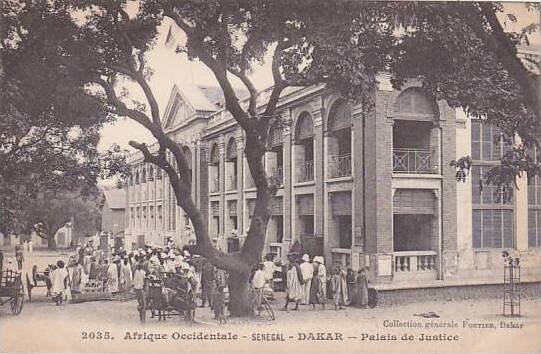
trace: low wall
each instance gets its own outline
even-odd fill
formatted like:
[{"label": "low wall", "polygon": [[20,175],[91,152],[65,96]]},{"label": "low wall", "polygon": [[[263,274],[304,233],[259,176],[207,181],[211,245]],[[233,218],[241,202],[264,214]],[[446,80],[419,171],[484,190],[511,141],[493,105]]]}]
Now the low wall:
[{"label": "low wall", "polygon": [[[503,297],[503,284],[482,284],[480,285],[446,286],[402,289],[380,289],[378,292],[378,306],[389,306],[409,303],[431,301],[446,301],[474,299],[493,298]],[[521,294],[522,298],[541,297],[541,282],[521,283]]]}]

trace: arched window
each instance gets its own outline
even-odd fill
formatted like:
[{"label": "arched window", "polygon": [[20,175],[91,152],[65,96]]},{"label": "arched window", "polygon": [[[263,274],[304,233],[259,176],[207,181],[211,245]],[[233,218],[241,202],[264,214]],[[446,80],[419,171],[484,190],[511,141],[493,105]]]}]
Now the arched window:
[{"label": "arched window", "polygon": [[397,98],[393,107],[394,111],[393,138],[393,173],[413,173],[418,174],[437,173],[441,170],[437,162],[439,159],[439,147],[434,145],[438,138],[438,129],[433,125],[438,116],[438,108],[435,100],[424,92],[422,88],[416,87],[405,89]]},{"label": "arched window", "polygon": [[212,193],[220,191],[220,157],[218,145],[214,144],[211,149],[209,163],[209,176],[210,192]]},{"label": "arched window", "polygon": [[162,172],[161,168],[156,168],[156,180],[161,180],[162,178]]},{"label": "arched window", "polygon": [[135,178],[135,183],[137,186],[140,182],[140,178],[139,171],[136,171]]},{"label": "arched window", "polygon": [[211,149],[210,158],[209,164],[214,165],[219,165],[220,160],[219,155],[219,149],[217,144],[214,144]]},{"label": "arched window", "polygon": [[187,163],[188,170],[188,174],[190,177],[191,180],[192,176],[192,154],[190,149],[186,146],[184,146],[183,149],[184,156]]},{"label": "arched window", "polygon": [[271,175],[277,178],[280,184],[283,184],[283,130],[282,126],[278,122],[270,127],[267,139],[267,149],[268,151],[265,156],[265,163],[268,168],[271,172]]},{"label": "arched window", "polygon": [[297,182],[314,181],[314,128],[311,115],[307,112],[303,112],[297,120],[295,131],[295,163],[297,167]]},{"label": "arched window", "polygon": [[226,163],[225,167],[226,179],[226,184],[227,190],[236,190],[237,188],[237,144],[235,138],[231,138],[228,142],[226,152]]},{"label": "arched window", "polygon": [[329,177],[332,178],[351,176],[352,169],[351,158],[352,147],[351,136],[351,129],[352,125],[350,109],[344,101],[339,98],[331,107],[329,112],[327,125],[329,134],[327,141],[328,161],[328,169]]},{"label": "arched window", "polygon": [[302,140],[311,139],[314,137],[314,128],[312,118],[308,112],[303,112],[299,117],[296,124],[295,135],[295,140],[298,145]]},{"label": "arched window", "polygon": [[148,179],[149,181],[153,181],[154,179],[154,170],[153,166],[150,166],[149,170],[149,174]]},{"label": "arched window", "polygon": [[146,183],[146,168],[143,167],[142,172],[142,183]]},{"label": "arched window", "polygon": [[397,118],[411,116],[417,117],[417,120],[424,120],[421,118],[429,119],[433,119],[437,111],[437,106],[435,100],[431,99],[421,88],[413,87],[402,92],[398,97],[394,105],[394,110],[398,116]]},{"label": "arched window", "polygon": [[133,186],[133,181],[134,183],[133,179],[133,175],[130,175],[129,180],[129,186]]}]

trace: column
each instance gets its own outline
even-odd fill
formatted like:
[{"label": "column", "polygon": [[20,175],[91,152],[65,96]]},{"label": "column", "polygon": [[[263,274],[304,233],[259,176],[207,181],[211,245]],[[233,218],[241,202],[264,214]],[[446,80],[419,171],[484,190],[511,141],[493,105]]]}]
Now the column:
[{"label": "column", "polygon": [[220,136],[218,144],[219,149],[220,167],[219,165],[220,172],[219,187],[220,199],[219,206],[219,210],[220,220],[218,233],[224,235],[226,237],[229,235],[225,235],[225,197],[224,193],[225,189],[225,146],[224,135]]},{"label": "column", "polygon": [[285,257],[289,249],[293,235],[294,229],[292,226],[294,210],[293,205],[294,206],[292,184],[293,186],[292,161],[291,124],[292,123],[290,110],[282,116],[283,124],[283,186],[284,194],[283,192],[284,214],[283,220],[284,228],[284,233],[282,255],[282,260],[285,261]]},{"label": "column", "polygon": [[237,230],[240,232],[245,229],[244,222],[243,208],[244,194],[244,190],[245,186],[244,181],[244,155],[245,139],[242,131],[239,131],[236,137],[237,145]]},{"label": "column", "polygon": [[321,208],[325,202],[323,194],[323,173],[324,169],[323,162],[323,124],[322,126],[323,108],[321,102],[319,102],[319,107],[311,112],[314,124],[314,181],[315,185],[314,192],[314,231],[316,236],[325,236],[324,227],[323,208]]}]

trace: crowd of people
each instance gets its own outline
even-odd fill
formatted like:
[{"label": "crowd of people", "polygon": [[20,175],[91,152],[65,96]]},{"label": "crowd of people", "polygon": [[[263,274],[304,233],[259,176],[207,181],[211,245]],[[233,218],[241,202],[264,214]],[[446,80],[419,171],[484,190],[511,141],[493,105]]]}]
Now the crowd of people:
[{"label": "crowd of people", "polygon": [[334,266],[331,273],[328,275],[323,256],[316,256],[311,259],[307,253],[300,257],[298,253],[293,252],[288,255],[288,263],[286,277],[286,300],[283,310],[287,311],[290,303],[296,304],[293,310],[298,310],[299,305],[311,305],[314,310],[318,304],[324,309],[327,302],[331,299],[335,310],[342,309],[345,305],[366,308],[368,304],[368,281],[365,269],[361,268],[356,275],[350,267],[346,271],[339,265]]}]

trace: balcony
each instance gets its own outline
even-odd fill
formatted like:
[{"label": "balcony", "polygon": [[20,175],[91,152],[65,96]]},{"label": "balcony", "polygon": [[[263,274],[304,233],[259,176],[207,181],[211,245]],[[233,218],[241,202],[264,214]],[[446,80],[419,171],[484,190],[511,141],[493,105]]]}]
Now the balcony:
[{"label": "balcony", "polygon": [[334,178],[347,177],[352,175],[351,154],[345,154],[343,155],[338,155],[330,156],[329,167],[329,177]]},{"label": "balcony", "polygon": [[408,273],[418,275],[422,273],[433,273],[435,276],[437,269],[437,252],[433,251],[405,251],[401,252],[394,252],[394,270],[397,275]]},{"label": "balcony", "polygon": [[431,163],[431,152],[427,149],[413,149],[395,148],[393,151],[393,172],[398,173],[421,174],[429,174],[434,173]]},{"label": "balcony", "polygon": [[314,179],[314,161],[306,161],[300,166],[299,177],[298,182],[302,182],[313,181]]}]

